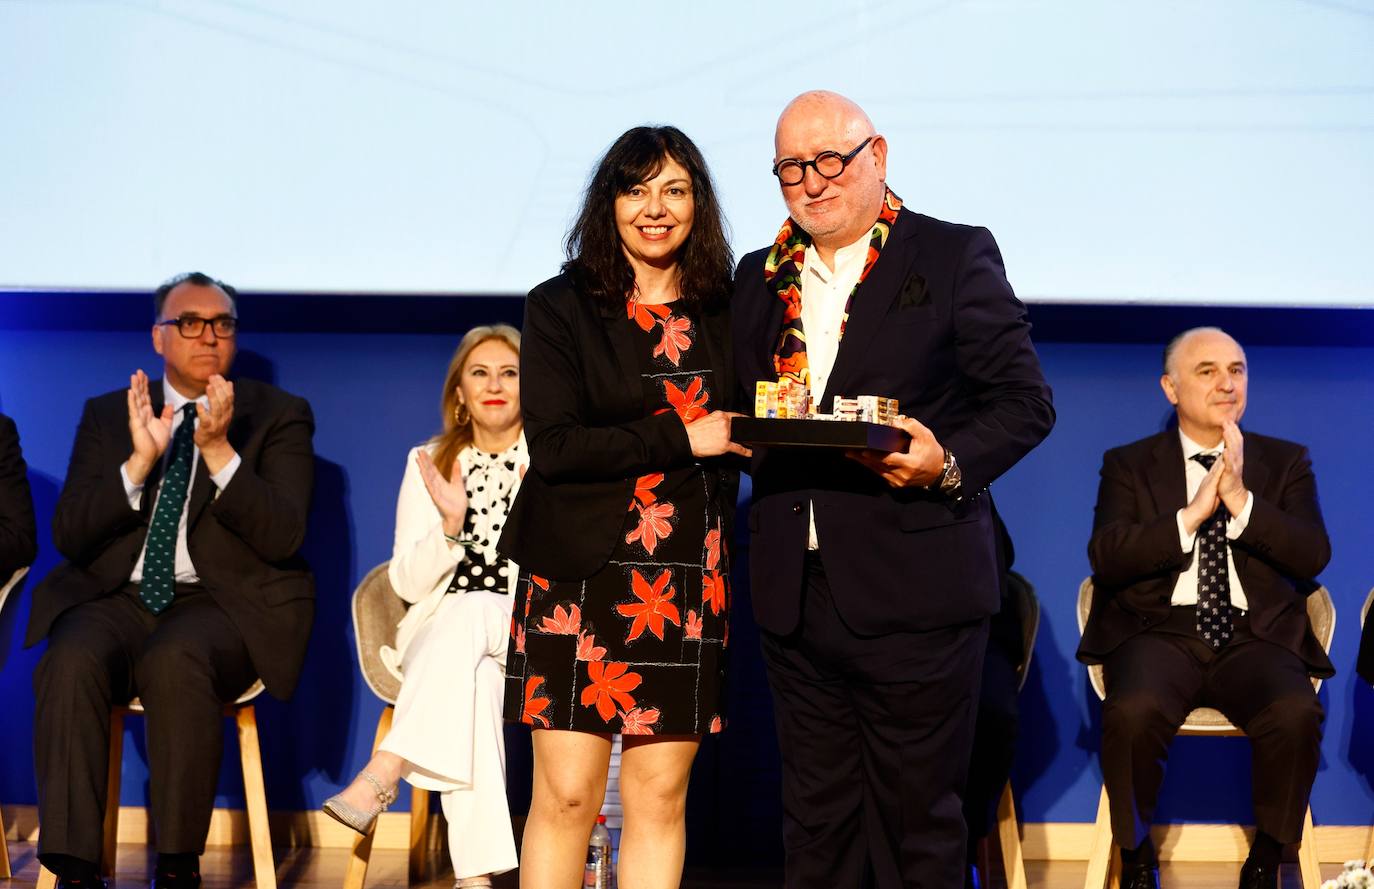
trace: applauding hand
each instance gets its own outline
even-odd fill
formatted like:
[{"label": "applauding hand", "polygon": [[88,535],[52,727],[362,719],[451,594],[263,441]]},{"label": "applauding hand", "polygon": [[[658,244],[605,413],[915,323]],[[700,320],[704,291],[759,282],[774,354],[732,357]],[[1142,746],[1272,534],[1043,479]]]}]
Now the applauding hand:
[{"label": "applauding hand", "polygon": [[1225,465],[1223,460],[1217,459],[1207,473],[1192,500],[1184,507],[1182,516],[1185,529],[1191,534],[1195,534],[1199,528],[1216,510],[1220,502],[1218,494],[1218,486],[1223,474]]},{"label": "applauding hand", "polygon": [[143,484],[152,468],[161,457],[169,444],[174,411],[170,404],[165,405],[160,415],[153,413],[147,375],[140,369],[131,375],[127,398],[129,428],[134,450],[125,463],[125,470],[130,482],[136,485]]},{"label": "applauding hand", "polygon": [[217,373],[209,378],[206,391],[209,408],[197,404],[198,423],[194,435],[194,440],[209,473],[214,476],[233,459],[235,452],[227,439],[227,432],[233,416],[234,398],[233,384]]},{"label": "applauding hand", "polygon": [[417,454],[416,461],[424,484],[442,518],[444,535],[457,538],[463,530],[468,504],[465,482],[460,463],[455,459],[451,478],[446,478],[441,474],[427,451],[420,449]]},{"label": "applauding hand", "polygon": [[1224,466],[1217,488],[1217,495],[1226,506],[1232,516],[1237,516],[1243,511],[1248,493],[1243,480],[1244,448],[1243,437],[1237,424],[1230,420],[1224,420],[1222,428],[1225,447],[1222,460],[1216,461]]}]

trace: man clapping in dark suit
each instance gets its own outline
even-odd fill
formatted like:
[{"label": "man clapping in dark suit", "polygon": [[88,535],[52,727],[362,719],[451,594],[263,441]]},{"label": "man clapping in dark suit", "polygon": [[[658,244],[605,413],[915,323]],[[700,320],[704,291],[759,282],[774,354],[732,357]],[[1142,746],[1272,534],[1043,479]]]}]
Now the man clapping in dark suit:
[{"label": "man clapping in dark suit", "polygon": [[790,215],[772,248],[750,253],[739,264],[732,310],[736,368],[745,387],[784,376],[808,384],[820,411],[830,413],[835,395],[898,398],[911,444],[905,452],[834,454],[755,448],[750,518],[752,598],[772,687],[782,756],[786,884],[790,887],[956,887],[964,884],[965,828],[961,807],[989,617],[997,610],[1002,577],[993,507],[983,490],[1046,436],[1055,418],[1023,309],[1007,282],[997,246],[986,229],[951,224],[911,212],[885,184],[888,145],[859,106],[831,92],[811,92],[792,100],[776,124],[774,170]]},{"label": "man clapping in dark suit", "polygon": [[8,416],[0,415],[0,587],[4,586],[16,570],[32,564],[36,554],[36,531],[31,494],[17,430],[13,421]]},{"label": "man clapping in dark suit", "polygon": [[156,291],[152,344],[164,361],[165,377],[151,383],[140,369],[127,388],[94,398],[85,405],[54,519],[53,542],[66,559],[35,588],[27,644],[47,638],[49,645],[36,670],[36,760],[40,821],[39,858],[67,887],[98,887],[110,709],[138,695],[145,708],[151,808],[158,850],[154,889],[199,885],[198,861],[209,828],[222,745],[221,709],[261,677],[270,693],[285,699],[296,684],[313,616],[314,581],[298,552],[304,537],[313,477],[313,417],[306,401],[258,381],[225,379],[236,352],[236,299],[233,289],[199,272],[174,278]]},{"label": "man clapping in dark suit", "polygon": [[1078,653],[1080,661],[1105,664],[1102,765],[1115,842],[1121,847],[1125,889],[1157,888],[1158,869],[1148,835],[1170,742],[1191,709],[1215,707],[1249,736],[1253,749],[1253,794],[1257,833],[1240,878],[1241,888],[1276,887],[1282,844],[1298,842],[1318,761],[1323,715],[1309,676],[1330,677],[1335,671],[1310,627],[1305,604],[1331,554],[1310,462],[1304,446],[1239,430],[1246,403],[1249,366],[1240,344],[1217,328],[1198,328],[1179,335],[1166,348],[1161,386],[1176,410],[1178,426],[1105,453],[1089,551],[1096,594]]}]

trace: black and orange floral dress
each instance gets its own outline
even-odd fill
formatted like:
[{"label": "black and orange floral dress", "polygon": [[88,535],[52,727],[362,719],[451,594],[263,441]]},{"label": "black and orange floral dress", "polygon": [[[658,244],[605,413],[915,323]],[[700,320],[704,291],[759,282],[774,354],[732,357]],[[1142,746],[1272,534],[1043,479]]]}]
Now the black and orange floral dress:
[{"label": "black and orange floral dress", "polygon": [[[505,716],[537,727],[631,734],[702,734],[720,731],[728,629],[729,559],[719,506],[725,473],[702,465],[692,466],[638,477],[622,530],[606,566],[581,582],[553,582],[525,571],[519,579],[507,659]],[[714,409],[712,375],[693,311],[680,303],[649,306],[630,303],[622,323],[634,326],[646,415],[676,410],[687,424]]]}]

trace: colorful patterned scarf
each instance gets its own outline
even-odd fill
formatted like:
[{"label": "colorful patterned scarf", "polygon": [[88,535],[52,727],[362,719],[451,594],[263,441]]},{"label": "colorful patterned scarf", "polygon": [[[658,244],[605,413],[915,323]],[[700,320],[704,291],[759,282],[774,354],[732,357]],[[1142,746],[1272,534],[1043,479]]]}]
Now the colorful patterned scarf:
[{"label": "colorful patterned scarf", "polygon": [[[764,278],[785,305],[782,329],[774,356],[775,370],[780,379],[785,376],[796,382],[810,385],[805,336],[801,314],[802,278],[806,251],[812,240],[789,216],[779,232],[764,264]],[[854,295],[876,262],[902,206],[900,198],[887,188],[879,216],[873,226],[867,255],[860,278],[846,300],[840,328],[840,337],[842,341]],[[819,398],[820,393],[813,393],[813,398]]]}]

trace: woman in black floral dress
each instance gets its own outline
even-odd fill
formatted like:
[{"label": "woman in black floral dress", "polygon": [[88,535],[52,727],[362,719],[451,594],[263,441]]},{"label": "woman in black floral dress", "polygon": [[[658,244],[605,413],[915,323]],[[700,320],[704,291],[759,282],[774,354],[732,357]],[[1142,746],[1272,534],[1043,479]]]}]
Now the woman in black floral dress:
[{"label": "woman in black floral dress", "polygon": [[747,453],[728,439],[734,388],[728,331],[731,260],[715,192],[698,149],[675,127],[639,127],[623,134],[600,161],[569,239],[569,258],[562,275],[536,287],[527,300],[521,366],[525,420],[531,463],[499,546],[521,568],[507,662],[505,716],[534,726],[535,785],[522,851],[521,884],[542,889],[578,886],[589,835],[604,792],[612,732],[625,736],[620,777],[625,816],[619,861],[622,886],[677,886],[683,859],[686,785],[701,734],[720,731],[728,629],[729,544],[739,474],[727,455]]}]

